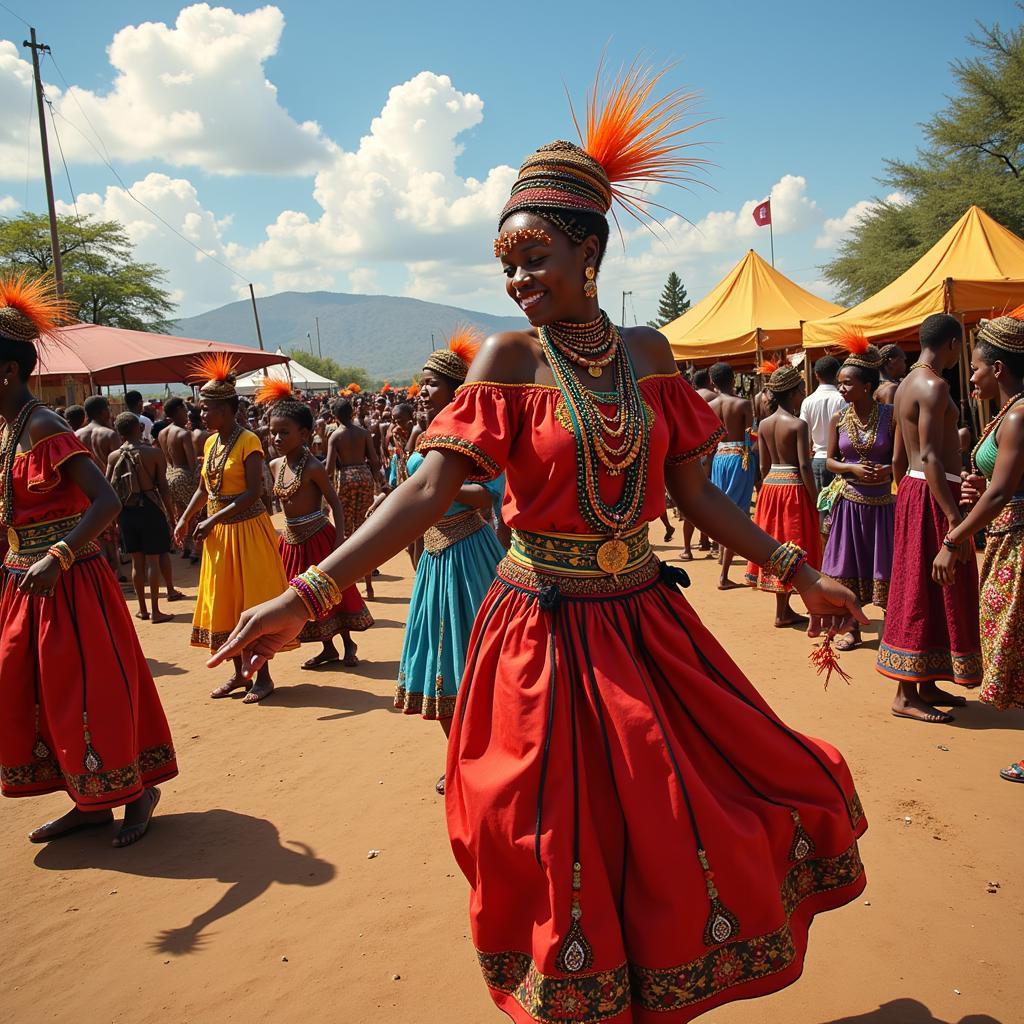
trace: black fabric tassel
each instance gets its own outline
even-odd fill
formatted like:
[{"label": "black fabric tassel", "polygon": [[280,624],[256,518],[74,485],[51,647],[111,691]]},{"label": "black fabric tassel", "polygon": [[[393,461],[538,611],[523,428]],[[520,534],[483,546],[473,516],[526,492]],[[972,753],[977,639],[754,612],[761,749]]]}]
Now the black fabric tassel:
[{"label": "black fabric tassel", "polygon": [[682,568],[661,561],[659,571],[661,582],[666,585],[681,590],[689,587],[691,582],[689,576]]}]

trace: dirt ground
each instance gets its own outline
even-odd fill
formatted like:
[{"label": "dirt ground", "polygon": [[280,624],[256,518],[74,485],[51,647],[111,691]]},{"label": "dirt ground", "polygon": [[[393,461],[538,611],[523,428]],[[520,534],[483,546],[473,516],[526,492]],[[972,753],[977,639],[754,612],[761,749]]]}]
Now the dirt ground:
[{"label": "dirt ground", "polygon": [[[41,849],[24,841],[29,829],[66,809],[63,796],[3,802],[0,869],[6,890],[0,909],[0,947],[4,955],[0,1019],[11,1024],[180,1024],[339,1021],[349,1024],[487,1023],[504,1019],[486,996],[468,934],[465,884],[451,857],[434,782],[444,766],[441,727],[390,710],[411,579],[405,555],[385,566],[372,607],[378,625],[359,639],[362,666],[353,670],[300,672],[298,652],[274,662],[279,691],[259,707],[206,698],[221,676],[203,668],[203,654],[188,647],[191,601],[175,605],[175,623],[138,626],[175,735],[182,775],[165,786],[158,818],[144,843],[122,852],[108,845],[114,831],[85,833]],[[834,682],[826,693],[807,665],[808,638],[772,628],[773,598],[747,591],[717,592],[713,562],[696,561],[689,597],[745,671],[791,725],[839,745],[853,769],[871,826],[862,847],[870,884],[863,898],[815,923],[804,978],[780,994],[711,1011],[701,1024],[1020,1024],[1024,1019],[1024,980],[1019,961],[1024,904],[1018,864],[1024,789],[999,780],[996,769],[1024,755],[1024,713],[998,713],[972,701],[950,727],[897,720],[888,714],[891,685],[873,672],[878,611],[863,649],[843,657],[853,685]],[[175,561],[185,592],[194,596],[196,572]]]}]

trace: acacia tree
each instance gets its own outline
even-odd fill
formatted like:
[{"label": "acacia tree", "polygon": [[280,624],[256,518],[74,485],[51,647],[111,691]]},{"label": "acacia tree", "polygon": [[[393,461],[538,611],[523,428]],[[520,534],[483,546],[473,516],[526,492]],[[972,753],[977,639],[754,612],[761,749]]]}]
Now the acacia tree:
[{"label": "acacia tree", "polygon": [[691,305],[687,295],[687,291],[678,275],[674,271],[669,274],[660,299],[656,319],[648,322],[648,326],[659,328],[675,320],[689,309]]},{"label": "acacia tree", "polygon": [[[162,286],[166,273],[157,265],[135,261],[132,244],[122,225],[115,221],[103,221],[92,218],[58,217],[58,227],[66,297],[73,303],[81,321],[138,330],[156,331],[168,329],[175,307],[168,292]],[[24,211],[20,216],[0,219],[0,267],[9,270],[27,270],[44,275],[52,270],[49,223],[45,216]]]},{"label": "acacia tree", "polygon": [[931,247],[973,203],[1018,234],[1024,234],[1024,24],[1007,31],[996,24],[982,27],[968,39],[977,54],[950,64],[958,92],[923,127],[926,144],[912,161],[888,160],[882,184],[900,194],[892,201],[879,201],[840,247],[837,257],[823,268],[826,279],[837,285],[841,302],[856,304],[894,280]]}]

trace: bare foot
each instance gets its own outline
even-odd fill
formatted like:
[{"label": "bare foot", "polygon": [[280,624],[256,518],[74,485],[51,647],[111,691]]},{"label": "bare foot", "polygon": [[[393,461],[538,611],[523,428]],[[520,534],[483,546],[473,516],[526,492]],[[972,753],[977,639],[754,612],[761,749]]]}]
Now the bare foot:
[{"label": "bare foot", "polygon": [[354,642],[345,643],[345,650],[343,662],[344,667],[357,667],[360,663],[357,653],[358,647]]},{"label": "bare foot", "polygon": [[154,624],[158,624],[173,621],[175,617],[173,614],[154,611],[151,618]]},{"label": "bare foot", "polygon": [[120,831],[111,844],[116,848],[123,848],[134,844],[143,838],[147,832],[154,812],[161,796],[160,790],[155,787],[145,792],[136,800],[126,806],[124,819]]},{"label": "bare foot", "polygon": [[84,829],[100,827],[110,824],[113,820],[113,813],[108,811],[87,812],[74,808],[65,815],[52,821],[48,822],[31,832],[28,837],[30,842],[37,844],[46,843]]},{"label": "bare foot", "polygon": [[243,699],[243,704],[255,704],[260,702],[270,695],[274,689],[274,683],[269,679],[260,680],[258,678],[249,689]]},{"label": "bare foot", "polygon": [[365,587],[365,596],[366,600],[374,600],[375,596],[374,591],[372,584],[367,583]]},{"label": "bare foot", "polygon": [[136,618],[142,620],[149,620],[150,618],[149,611],[141,610],[136,613]]},{"label": "bare foot", "polygon": [[310,670],[339,661],[339,656],[336,649],[329,651],[323,651],[315,656],[308,659],[302,663],[301,668],[306,670]]},{"label": "bare foot", "polygon": [[721,591],[725,591],[735,589],[743,589],[745,585],[726,578],[720,578],[717,589]]},{"label": "bare foot", "polygon": [[665,544],[666,543],[670,542],[675,532],[675,528],[670,526],[671,527],[666,528],[664,539]]},{"label": "bare foot", "polygon": [[919,696],[924,702],[935,707],[963,707],[967,706],[967,700],[964,696],[951,694],[943,690],[933,681],[919,683],[918,689]]},{"label": "bare foot", "polygon": [[919,698],[898,696],[892,705],[891,712],[894,716],[935,724],[947,724],[954,721],[953,715],[940,711]]},{"label": "bare foot", "polygon": [[809,624],[809,617],[800,615],[790,610],[786,616],[780,618],[776,618],[774,624],[776,628],[787,628],[795,626],[803,626]]},{"label": "bare foot", "polygon": [[247,681],[235,674],[230,680],[211,691],[210,696],[213,699],[220,699],[228,697],[233,691],[242,688],[246,688],[248,685]]}]

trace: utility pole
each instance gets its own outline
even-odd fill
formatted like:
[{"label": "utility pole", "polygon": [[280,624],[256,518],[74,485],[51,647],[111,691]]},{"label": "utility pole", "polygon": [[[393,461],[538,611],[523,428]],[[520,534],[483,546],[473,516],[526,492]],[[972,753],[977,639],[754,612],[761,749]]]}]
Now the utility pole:
[{"label": "utility pole", "polygon": [[314,353],[311,332],[307,332],[307,341],[308,339],[311,355],[315,354]]},{"label": "utility pole", "polygon": [[264,346],[256,302],[253,285],[250,282],[249,288],[255,322],[257,336],[260,350],[264,351]]},{"label": "utility pole", "polygon": [[620,323],[620,326],[625,326],[626,304],[626,296],[632,296],[633,292],[631,291],[622,291],[622,311]]},{"label": "utility pole", "polygon": [[59,243],[46,128],[44,100],[39,61],[39,53],[50,53],[50,46],[38,43],[35,29],[30,27],[31,39],[23,41],[23,47],[31,48],[32,54],[44,177],[48,208],[54,275],[56,288],[58,296],[63,296],[64,292],[63,270]]},{"label": "utility pole", "polygon": [[317,341],[318,354],[321,359],[322,355],[321,339],[319,327],[319,318],[317,315],[315,318]]}]

